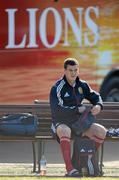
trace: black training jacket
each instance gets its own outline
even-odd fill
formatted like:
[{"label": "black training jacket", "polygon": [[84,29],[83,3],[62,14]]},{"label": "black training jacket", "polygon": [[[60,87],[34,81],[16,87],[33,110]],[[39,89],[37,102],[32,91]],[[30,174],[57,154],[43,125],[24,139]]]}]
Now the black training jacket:
[{"label": "black training jacket", "polygon": [[52,120],[55,124],[59,122],[72,122],[76,120],[77,118],[78,108],[82,103],[83,100],[86,99],[91,103],[94,105],[98,104],[102,106],[100,107],[103,107],[103,105],[101,97],[98,93],[91,89],[87,82],[79,79],[79,77],[76,78],[76,81],[74,87],[71,86],[67,81],[65,75],[63,78],[57,81],[55,85],[51,88],[50,95],[50,104],[52,116]]}]

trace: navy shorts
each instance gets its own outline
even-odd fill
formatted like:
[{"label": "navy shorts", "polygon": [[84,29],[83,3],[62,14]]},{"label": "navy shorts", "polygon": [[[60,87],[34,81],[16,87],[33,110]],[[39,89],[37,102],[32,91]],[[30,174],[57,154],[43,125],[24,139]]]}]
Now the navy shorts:
[{"label": "navy shorts", "polygon": [[[62,123],[59,122],[59,123],[54,124],[56,123],[52,123],[51,127],[51,131],[53,136],[57,141],[59,144],[60,142],[60,140],[58,136],[57,135],[56,131],[57,127],[61,124],[64,124],[68,126],[71,130],[71,136],[76,136],[73,132],[71,127],[72,125],[71,121],[69,125],[69,123],[60,122]],[[74,123],[74,122],[73,121],[73,123]]]}]

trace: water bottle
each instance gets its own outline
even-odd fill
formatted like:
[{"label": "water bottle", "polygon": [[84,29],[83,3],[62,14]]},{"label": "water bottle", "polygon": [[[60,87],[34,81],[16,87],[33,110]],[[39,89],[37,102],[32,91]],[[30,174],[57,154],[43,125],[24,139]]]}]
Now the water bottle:
[{"label": "water bottle", "polygon": [[41,176],[45,176],[46,174],[46,167],[47,163],[46,159],[44,155],[42,155],[40,162],[40,174]]}]

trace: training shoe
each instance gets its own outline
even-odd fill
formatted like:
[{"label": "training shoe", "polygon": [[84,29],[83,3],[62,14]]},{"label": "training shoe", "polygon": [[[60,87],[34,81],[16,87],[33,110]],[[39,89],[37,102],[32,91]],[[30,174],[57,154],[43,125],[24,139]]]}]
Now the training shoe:
[{"label": "training shoe", "polygon": [[80,175],[78,171],[79,170],[74,169],[72,170],[65,175],[68,177],[80,177]]},{"label": "training shoe", "polygon": [[118,128],[116,129],[115,130],[115,136],[119,137],[119,128]]},{"label": "training shoe", "polygon": [[112,128],[109,128],[106,135],[107,137],[111,137],[117,135],[115,133],[115,129],[111,127]]},{"label": "training shoe", "polygon": [[119,128],[115,129],[113,128],[109,128],[111,129],[108,129],[106,136],[109,137],[114,137],[112,136],[116,137],[119,137]]}]

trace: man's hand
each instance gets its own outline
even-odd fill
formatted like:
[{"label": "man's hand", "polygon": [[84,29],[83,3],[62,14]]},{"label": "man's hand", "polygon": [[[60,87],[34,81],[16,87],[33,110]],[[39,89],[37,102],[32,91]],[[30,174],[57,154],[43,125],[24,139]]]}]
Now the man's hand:
[{"label": "man's hand", "polygon": [[100,113],[101,109],[101,106],[100,105],[96,105],[92,107],[94,108],[91,109],[91,113],[94,115],[98,115],[96,114]]},{"label": "man's hand", "polygon": [[81,106],[79,106],[78,109],[79,113],[83,113],[86,109],[87,108],[83,105]]}]

